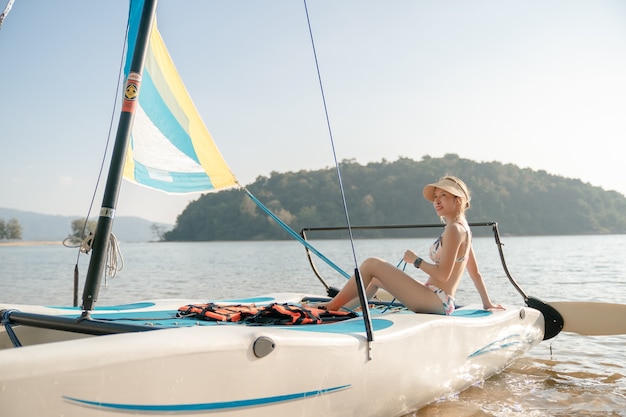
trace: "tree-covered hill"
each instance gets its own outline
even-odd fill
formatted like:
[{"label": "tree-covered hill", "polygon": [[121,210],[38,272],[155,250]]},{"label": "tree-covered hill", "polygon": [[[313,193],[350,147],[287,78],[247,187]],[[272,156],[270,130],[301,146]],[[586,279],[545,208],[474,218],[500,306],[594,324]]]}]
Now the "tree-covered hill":
[{"label": "tree-covered hill", "polygon": [[[557,235],[626,233],[626,197],[614,191],[607,191],[575,179],[571,179],[497,162],[475,162],[450,154],[440,158],[423,157],[421,161],[401,158],[394,162],[383,161],[364,165],[351,161],[342,161],[340,169],[351,225],[383,225],[429,223],[437,223],[438,219],[431,204],[422,197],[422,187],[447,174],[459,176],[468,184],[472,195],[471,208],[467,215],[469,222],[498,221],[501,233],[512,235]],[[346,226],[346,220],[335,167],[321,170],[280,173],[274,172],[268,177],[261,176],[246,188],[263,203],[296,231],[304,227]],[[179,216],[174,229],[164,235],[166,241],[255,240],[286,239],[289,235],[274,222],[241,190],[228,190],[218,193],[206,194],[189,204]],[[381,236],[380,232],[370,232],[370,236]]]}]

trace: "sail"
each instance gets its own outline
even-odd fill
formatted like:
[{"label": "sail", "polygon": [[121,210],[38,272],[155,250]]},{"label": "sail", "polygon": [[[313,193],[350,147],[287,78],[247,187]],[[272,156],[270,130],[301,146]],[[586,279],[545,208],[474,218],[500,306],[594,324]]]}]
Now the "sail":
[{"label": "sail", "polygon": [[[124,178],[132,182],[169,193],[209,192],[237,186],[238,182],[230,170],[197,111],[174,65],[158,30],[155,18],[150,38],[141,84],[137,110],[135,114],[131,137],[124,168]],[[140,14],[144,0],[132,0],[129,19],[128,47],[125,72],[128,77],[131,58],[134,50]]]}]

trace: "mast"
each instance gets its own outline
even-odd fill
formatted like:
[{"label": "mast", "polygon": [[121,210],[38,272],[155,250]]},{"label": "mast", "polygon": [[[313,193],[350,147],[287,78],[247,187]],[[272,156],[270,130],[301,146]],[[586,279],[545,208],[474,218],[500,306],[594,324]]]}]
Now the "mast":
[{"label": "mast", "polygon": [[101,280],[104,272],[108,242],[111,232],[123,176],[124,163],[129,142],[136,107],[139,95],[139,90],[148,44],[156,9],[157,0],[144,0],[139,24],[137,37],[129,73],[125,86],[123,103],[106,184],[92,248],[92,255],[89,265],[83,295],[83,316],[88,316],[98,298]]}]

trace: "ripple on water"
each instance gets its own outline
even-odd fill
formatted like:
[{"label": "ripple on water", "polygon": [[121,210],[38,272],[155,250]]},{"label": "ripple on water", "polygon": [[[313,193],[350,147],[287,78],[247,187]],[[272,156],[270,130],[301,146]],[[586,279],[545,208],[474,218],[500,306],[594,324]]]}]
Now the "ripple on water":
[{"label": "ripple on water", "polygon": [[581,370],[581,364],[575,361],[558,361],[524,357],[514,363],[503,372],[458,394],[444,398],[406,417],[473,416],[507,417],[511,416],[538,417],[567,416],[593,416],[626,417],[626,397],[624,393],[624,375],[618,372],[608,373],[602,372],[598,369]]}]

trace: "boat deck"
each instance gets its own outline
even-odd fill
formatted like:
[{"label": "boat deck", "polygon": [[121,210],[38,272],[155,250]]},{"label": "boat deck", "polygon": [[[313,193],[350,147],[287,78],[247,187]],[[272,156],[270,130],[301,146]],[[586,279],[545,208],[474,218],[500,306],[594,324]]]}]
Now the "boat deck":
[{"label": "boat deck", "polygon": [[[177,308],[191,303],[181,300],[179,305],[173,304],[171,299],[165,302],[149,301],[130,304],[96,307],[90,316],[94,320],[139,325],[161,328],[227,325],[262,325],[255,323],[218,321],[203,319],[193,316],[180,316]],[[219,300],[213,302],[221,304],[249,304],[264,305],[274,302],[287,302],[294,305],[302,304],[283,300],[268,296],[230,300]],[[391,306],[387,303],[379,303],[371,306],[370,315],[374,317],[391,312],[399,314],[415,314],[403,307]],[[489,311],[473,308],[459,308],[451,315],[455,317],[474,318],[484,317],[493,314]],[[53,309],[56,315],[72,318],[78,318],[83,311],[78,307],[50,306],[49,309]],[[317,325],[336,325],[341,324],[343,331],[350,332],[346,327],[358,327],[362,330],[362,322],[358,319],[345,322],[322,323]],[[374,328],[380,326],[380,321]],[[308,327],[312,325],[300,325],[304,326]]]}]

